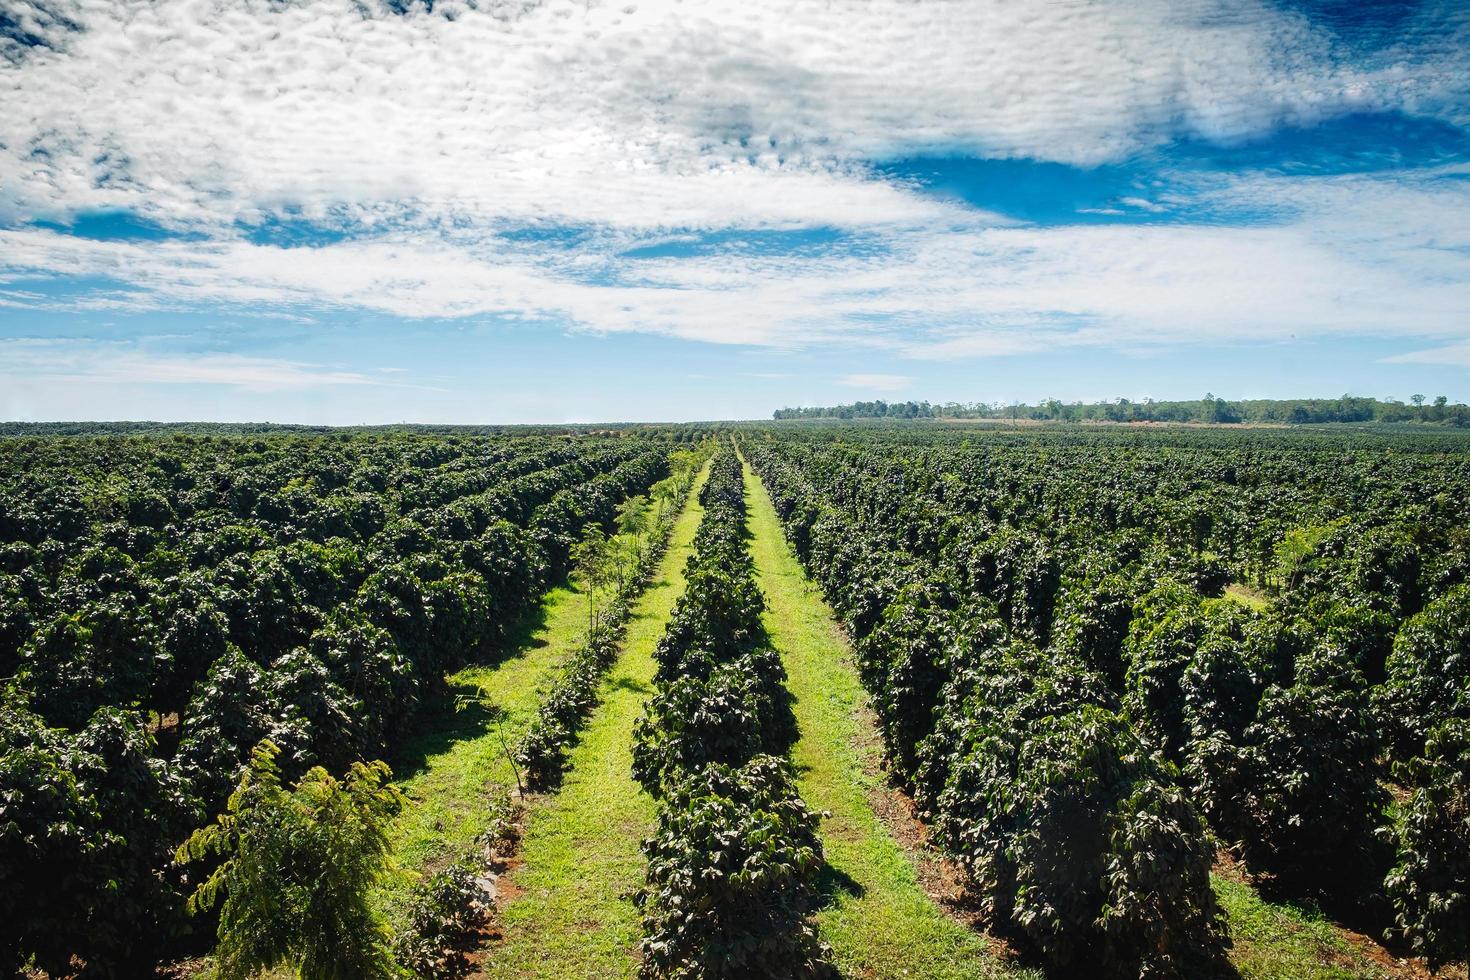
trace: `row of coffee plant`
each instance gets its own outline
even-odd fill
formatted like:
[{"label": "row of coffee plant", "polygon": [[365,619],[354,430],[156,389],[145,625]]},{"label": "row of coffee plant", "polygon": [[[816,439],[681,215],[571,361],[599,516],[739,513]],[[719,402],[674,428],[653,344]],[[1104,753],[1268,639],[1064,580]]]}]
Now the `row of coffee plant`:
[{"label": "row of coffee plant", "polygon": [[[707,452],[689,451],[671,455],[669,476],[653,486],[648,498],[629,498],[619,513],[618,527],[624,538],[605,538],[596,527],[576,551],[579,577],[588,596],[590,614],[587,635],[569,657],[553,687],[542,702],[526,734],[517,745],[515,755],[530,788],[545,789],[555,785],[565,770],[568,752],[598,701],[598,687],[617,657],[626,632],[633,603],[654,578]],[[612,592],[600,610],[595,605],[600,587]]]},{"label": "row of coffee plant", "polygon": [[[564,773],[568,751],[596,705],[601,678],[617,657],[633,602],[652,579],[708,452],[695,449],[670,455],[670,475],[653,486],[647,496],[629,497],[619,509],[616,527],[621,536],[607,537],[597,524],[588,528],[573,550],[575,571],[589,599],[587,634],[568,657],[513,754],[517,781],[532,789],[551,789]],[[452,980],[469,975],[473,966],[467,954],[483,939],[494,909],[494,882],[515,852],[520,805],[507,788],[493,797],[486,830],[446,866],[416,883],[393,946],[397,960],[419,977]],[[612,593],[598,608],[598,597],[608,589]]]},{"label": "row of coffee plant", "polygon": [[643,846],[648,857],[647,882],[639,897],[644,919],[642,974],[657,978],[813,977],[830,972],[809,918],[816,896],[816,877],[823,864],[817,817],[800,799],[787,755],[795,739],[795,724],[780,657],[768,647],[761,619],[764,603],[748,551],[742,465],[728,446],[716,453],[700,497],[704,512],[686,571],[687,587],[656,650],[656,691],[634,733],[634,776],[660,803],[657,831]]},{"label": "row of coffee plant", "polygon": [[[1011,925],[1053,962],[1101,954],[1126,972],[1173,949],[1218,949],[1223,938],[1204,874],[1212,848],[1200,819],[1270,887],[1391,928],[1435,962],[1465,958],[1470,921],[1470,835],[1464,823],[1470,620],[1463,502],[1430,491],[1465,484],[1464,460],[1456,454],[1410,456],[1359,449],[1333,457],[1334,482],[1306,483],[1292,473],[1323,471],[1322,453],[1280,444],[1256,455],[1199,445],[1185,451],[1090,444],[1082,453],[1037,437],[1018,452],[1003,445],[915,450],[861,440],[843,447],[786,441],[752,454],[771,487],[791,538],[856,637],[865,681],[874,693],[895,774],[912,788],[943,845],[967,864],[997,923]],[[1264,549],[1272,562],[1269,576],[1236,533],[1234,487],[1250,487],[1258,526],[1287,528]],[[1153,487],[1111,482],[1124,467],[1154,475]],[[1151,879],[1131,885],[1133,920],[1113,890],[1143,872]],[[1112,820],[1067,829],[1077,810]],[[1182,509],[1194,514],[1182,529],[1159,517]],[[1214,521],[1201,521],[1201,500],[1216,500]],[[1073,852],[1087,838],[1101,844],[1090,856]],[[1058,812],[1056,794],[1078,796]],[[1383,479],[1396,466],[1408,484]],[[1260,592],[1230,582],[1246,577]]]},{"label": "row of coffee plant", "polygon": [[476,967],[470,956],[486,938],[493,914],[495,897],[490,876],[498,877],[515,855],[519,844],[521,805],[507,790],[494,794],[487,808],[485,826],[470,846],[442,868],[417,881],[394,937],[392,949],[395,962],[422,980],[460,980],[471,975]]},{"label": "row of coffee plant", "polygon": [[568,566],[572,548],[588,525],[612,527],[620,502],[667,475],[668,444],[649,439],[592,439],[357,436],[333,437],[9,440],[0,447],[0,676],[8,676],[0,716],[0,886],[0,968],[33,965],[54,974],[139,975],[162,957],[207,947],[214,924],[183,915],[183,899],[193,884],[171,860],[176,846],[223,807],[257,745],[267,738],[278,748],[272,763],[290,781],[317,764],[342,773],[356,761],[391,753],[393,739],[440,686],[446,670],[499,655],[515,622]]}]

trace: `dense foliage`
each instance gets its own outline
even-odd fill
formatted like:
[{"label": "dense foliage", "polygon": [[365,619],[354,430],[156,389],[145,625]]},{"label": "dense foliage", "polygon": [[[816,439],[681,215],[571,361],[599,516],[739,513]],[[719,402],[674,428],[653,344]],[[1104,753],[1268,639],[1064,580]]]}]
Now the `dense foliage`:
[{"label": "dense foliage", "polygon": [[1398,924],[1417,950],[1427,956],[1431,966],[1470,959],[1470,723],[1458,720],[1443,724],[1432,732],[1422,759],[1418,761],[1417,789],[1405,809],[1399,833],[1399,862],[1387,878],[1387,887],[1398,911]]},{"label": "dense foliage", "polygon": [[144,973],[172,934],[184,926],[176,901],[182,886],[179,873],[170,864],[173,850],[202,816],[176,763],[155,757],[155,741],[138,714],[103,708],[76,734],[48,727],[41,718],[20,705],[0,705],[0,971],[15,972],[29,953],[36,966],[58,977],[72,973],[72,958],[103,965],[106,975],[133,976]]},{"label": "dense foliage", "polygon": [[645,845],[649,860],[645,913],[644,972],[651,976],[691,978],[828,977],[813,926],[807,920],[813,897],[813,879],[822,865],[822,849],[817,833],[817,818],[798,797],[790,762],[771,756],[753,756],[745,765],[736,768],[717,763],[691,770],[672,786],[664,801],[657,832]]},{"label": "dense foliage", "polygon": [[[1111,975],[1197,975],[1228,940],[1208,881],[1215,837],[1236,851],[1255,875],[1290,894],[1370,915],[1388,897],[1406,936],[1443,960],[1456,957],[1470,838],[1450,802],[1458,799],[1448,732],[1470,709],[1466,620],[1470,599],[1470,457],[1450,438],[1316,437],[1291,433],[1042,431],[1009,433],[870,427],[745,430],[748,455],[768,485],[793,546],[845,620],[876,708],[895,780],[912,789],[940,844],[961,862],[993,923],[1012,930],[1060,970],[1084,963]],[[1392,834],[1394,778],[1411,799]]]},{"label": "dense foliage", "polygon": [[0,678],[8,678],[0,718],[0,850],[4,850],[5,955],[62,974],[127,975],[205,941],[182,912],[186,891],[168,856],[193,830],[223,810],[258,743],[270,739],[284,781],[296,781],[315,765],[340,774],[359,761],[384,756],[452,668],[500,655],[517,620],[569,566],[573,547],[588,527],[613,528],[623,502],[667,476],[670,445],[661,438],[625,433],[613,438],[437,436],[345,432],[322,435],[194,436],[8,439],[0,443]]},{"label": "dense foliage", "polygon": [[[1231,849],[1259,885],[1387,929],[1436,965],[1466,959],[1470,912],[1470,445],[1454,430],[1386,431],[915,426],[864,424],[732,426],[770,491],[792,546],[844,621],[875,708],[893,781],[906,788],[992,922],[1053,971],[1117,977],[1211,975],[1230,941],[1208,877],[1219,845]],[[670,477],[670,445],[697,439],[697,430],[519,434],[263,431],[249,435],[150,429],[147,436],[12,438],[0,447],[0,971],[138,977],[167,955],[204,951],[215,920],[183,913],[199,877],[240,871],[172,862],[176,847],[251,788],[263,847],[309,847],[318,856],[351,841],[317,832],[372,797],[375,768],[456,666],[495,659],[540,593],[568,572],[589,583],[589,635],[552,688],[516,756],[536,786],[554,786],[677,508],[671,497],[660,520],[627,501]],[[816,817],[801,803],[786,755],[797,734],[783,669],[760,624],[764,603],[747,550],[741,463],[725,448],[711,462],[686,588],[657,647],[655,688],[634,734],[634,775],[660,803],[643,893],[647,976],[812,976],[828,970],[809,920],[822,861]],[[453,948],[482,926],[481,853],[424,880],[394,955],[422,975],[455,976]],[[269,924],[288,944],[222,949],[238,965],[300,958],[300,915],[340,916],[321,927],[371,940],[353,975],[370,975],[388,960],[379,923],[345,891],[330,911],[299,882],[276,883],[279,901],[223,910],[229,922]],[[357,883],[375,875],[370,832],[340,868]],[[607,563],[606,533],[617,527],[641,552]]]},{"label": "dense foliage", "polygon": [[816,818],[797,795],[792,767],[783,757],[796,737],[781,659],[768,648],[760,616],[765,606],[746,547],[746,519],[742,465],[728,446],[716,453],[700,497],[704,511],[686,571],[686,588],[656,649],[657,688],[634,732],[634,776],[661,802],[656,834],[643,845],[649,860],[646,885],[639,897],[644,919],[643,974],[651,978],[825,977],[830,971],[808,916],[814,904],[816,876],[823,863]]}]

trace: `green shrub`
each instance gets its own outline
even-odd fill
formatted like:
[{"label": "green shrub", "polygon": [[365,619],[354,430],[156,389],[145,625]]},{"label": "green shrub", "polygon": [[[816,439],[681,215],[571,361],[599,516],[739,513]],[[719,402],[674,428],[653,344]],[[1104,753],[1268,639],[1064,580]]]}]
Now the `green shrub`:
[{"label": "green shrub", "polygon": [[643,844],[649,860],[647,886],[640,896],[645,928],[642,974],[651,978],[805,978],[830,976],[815,930],[806,918],[815,901],[815,878],[823,863],[817,815],[806,808],[796,791],[789,762],[760,755],[741,768],[712,764],[672,783],[661,810],[657,832]]},{"label": "green shrub", "polygon": [[1422,755],[1429,732],[1451,718],[1470,719],[1470,635],[1470,583],[1453,588],[1402,625],[1386,664],[1387,680],[1376,693],[1379,720],[1395,761],[1406,762]]},{"label": "green shrub", "polygon": [[1246,642],[1257,625],[1253,616],[1234,602],[1205,600],[1192,590],[1168,583],[1139,602],[1139,612],[1126,642],[1127,659],[1125,705],[1129,715],[1172,762],[1183,761],[1191,736],[1184,681],[1199,651],[1221,643],[1228,648]]},{"label": "green shrub", "polygon": [[1184,675],[1209,628],[1201,597],[1193,591],[1169,582],[1139,601],[1135,618],[1125,645],[1125,655],[1128,663],[1125,682],[1125,702],[1129,713],[1143,732],[1171,758],[1181,758],[1188,740],[1181,687]]},{"label": "green shrub", "polygon": [[1076,657],[1101,676],[1115,692],[1122,693],[1126,668],[1123,649],[1132,621],[1138,586],[1134,576],[1121,572],[1101,573],[1064,590],[1059,598],[1051,638],[1053,647]]},{"label": "green shrub", "polygon": [[1252,871],[1269,873],[1294,893],[1357,897],[1381,879],[1386,857],[1374,833],[1382,823],[1389,796],[1381,786],[1377,744],[1361,692],[1302,682],[1285,688],[1271,686],[1262,698],[1257,719],[1246,727],[1237,745],[1206,741],[1190,764],[1189,773],[1214,826],[1224,839],[1236,847]]},{"label": "green shrub", "polygon": [[214,663],[197,687],[181,722],[182,737],[177,757],[207,811],[220,809],[239,780],[253,747],[266,738],[279,747],[288,777],[305,771],[311,738],[298,719],[287,718],[286,706],[277,699],[270,673],[232,647]]},{"label": "green shrub", "polygon": [[416,977],[432,980],[458,980],[471,974],[472,966],[465,954],[488,919],[485,889],[479,883],[480,872],[474,859],[466,856],[417,883],[409,908],[406,927],[394,940],[395,958]]},{"label": "green shrub", "polygon": [[173,765],[154,757],[155,745],[138,715],[102,708],[76,736],[46,726],[41,718],[18,703],[0,704],[0,951],[0,969],[15,971],[29,954],[38,967],[54,975],[72,975],[72,956],[81,958],[86,976],[138,976],[148,971],[161,948],[184,926],[177,874],[155,873],[194,818],[186,785]]},{"label": "green shrub", "polygon": [[1432,970],[1448,962],[1470,960],[1470,722],[1453,718],[1430,731],[1424,757],[1411,767],[1418,787],[1404,808],[1397,830],[1398,862],[1386,878],[1384,885],[1395,910],[1397,926],[1419,954],[1427,957]]},{"label": "green shrub", "polygon": [[368,980],[397,976],[387,927],[370,901],[371,892],[386,872],[389,860],[388,824],[401,808],[402,795],[389,781],[391,774],[384,763],[354,763],[341,782],[320,768],[312,768],[293,789],[284,788],[275,760],[280,750],[267,739],[254,749],[249,767],[216,823],[197,830],[175,855],[181,863],[216,855],[224,859],[188,900],[191,912],[220,904],[217,953],[219,975],[226,980],[249,977],[258,970],[290,965],[305,980]]},{"label": "green shrub", "polygon": [[946,654],[946,680],[932,733],[920,745],[913,790],[922,810],[942,823],[950,807],[943,796],[953,771],[979,740],[1011,731],[1022,733],[1043,716],[1075,710],[1085,705],[1115,706],[1115,700],[1101,677],[1067,654],[1040,650],[1027,642],[1007,639],[1005,624],[978,611],[958,630],[955,643]]},{"label": "green shrub", "polygon": [[940,802],[941,815],[936,835],[941,845],[961,859],[989,916],[998,926],[1015,930],[1055,970],[1113,977],[1186,977],[1213,968],[1228,942],[1224,920],[1208,881],[1213,855],[1201,818],[1173,780],[1169,765],[1151,754],[1120,715],[1099,707],[1089,706],[1024,722],[1017,711],[1000,713],[1001,723],[987,726],[955,769]]},{"label": "green shrub", "polygon": [[1053,545],[1036,532],[1006,526],[991,535],[981,523],[966,527],[954,550],[954,562],[964,588],[996,601],[1003,618],[1018,635],[1044,646],[1049,637],[1054,604],[1061,582],[1060,562]]},{"label": "green shrub", "polygon": [[942,668],[946,647],[953,642],[952,613],[941,606],[936,588],[920,586],[903,587],[873,630],[857,644],[857,658],[862,677],[869,690],[876,692],[874,703],[885,745],[896,764],[896,772],[905,778],[916,770],[918,745],[934,728],[934,710],[945,678]]},{"label": "green shrub", "polygon": [[686,590],[676,605],[666,629],[655,650],[658,667],[656,679],[661,682],[678,676],[679,658],[690,650],[704,650],[721,657],[730,657],[753,648],[765,639],[760,617],[764,607],[764,599],[750,571],[733,569],[709,560],[700,552],[699,559],[686,574]]},{"label": "green shrub", "polygon": [[787,752],[795,737],[795,722],[783,684],[785,675],[778,656],[772,651],[760,651],[720,665],[706,659],[704,667],[664,686],[650,701],[634,732],[633,776],[654,796],[661,795],[686,772],[714,763],[739,767],[760,753],[775,754]]}]

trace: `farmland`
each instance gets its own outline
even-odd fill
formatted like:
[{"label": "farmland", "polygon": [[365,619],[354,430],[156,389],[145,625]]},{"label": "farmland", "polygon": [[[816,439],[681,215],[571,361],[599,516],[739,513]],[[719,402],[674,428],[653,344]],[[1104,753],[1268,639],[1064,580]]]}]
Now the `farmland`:
[{"label": "farmland", "polygon": [[0,440],[0,889],[3,969],[53,977],[177,975],[679,977],[1379,977],[1465,974],[1470,906],[1470,440],[1455,432],[967,426],[837,422],[483,432],[354,431],[17,436]]}]

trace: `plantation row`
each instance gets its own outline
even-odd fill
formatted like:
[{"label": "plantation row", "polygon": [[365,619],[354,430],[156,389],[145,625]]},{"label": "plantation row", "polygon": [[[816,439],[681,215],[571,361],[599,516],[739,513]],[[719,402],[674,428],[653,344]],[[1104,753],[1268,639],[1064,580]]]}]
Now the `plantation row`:
[{"label": "plantation row", "polygon": [[1217,841],[1232,848],[1264,885],[1404,938],[1434,964],[1466,958],[1470,920],[1470,602],[1466,456],[1457,452],[1407,454],[1365,446],[1303,449],[1285,440],[1244,449],[1238,441],[1131,442],[1036,438],[971,446],[937,437],[922,446],[849,431],[778,440],[754,436],[748,455],[770,489],[793,546],[847,624],[876,707],[893,774],[912,792],[939,845],[960,862],[991,921],[1057,970],[1091,967],[1115,975],[1200,975],[1213,969],[1230,940],[1208,880]]},{"label": "plantation row", "polygon": [[[675,525],[693,487],[703,454],[690,452],[671,460],[672,475],[652,488],[657,507],[649,528],[646,518],[624,529],[633,534],[635,550],[624,568],[624,556],[609,553],[596,537],[577,557],[592,611],[587,640],[575,650],[557,683],[541,705],[529,731],[516,747],[515,758],[524,767],[528,783],[539,790],[554,787],[565,771],[568,750],[574,745],[580,730],[596,706],[599,685],[616,658],[627,630],[632,604],[652,580],[670,540]],[[593,606],[599,584],[612,591],[603,611]],[[641,544],[646,533],[648,545]]]},{"label": "plantation row", "polygon": [[656,649],[656,690],[634,732],[633,776],[660,803],[657,831],[643,846],[648,857],[647,884],[639,896],[644,922],[642,973],[649,977],[811,977],[831,972],[808,916],[816,900],[816,876],[823,863],[817,817],[799,797],[787,753],[797,737],[783,665],[768,645],[760,617],[764,604],[746,546],[746,515],[741,462],[728,446],[716,454],[700,498],[704,513],[686,571],[687,586]]},{"label": "plantation row", "polygon": [[[630,498],[619,512],[618,530],[630,538],[631,553],[623,553],[615,539],[603,539],[595,524],[573,550],[575,569],[588,596],[589,621],[585,637],[571,652],[539,706],[529,729],[513,749],[517,775],[528,789],[555,790],[566,771],[569,753],[599,701],[599,687],[621,650],[634,602],[653,580],[707,452],[694,450],[670,456],[670,475],[653,486],[646,500]],[[418,882],[408,903],[405,925],[393,942],[396,961],[418,977],[451,980],[469,975],[472,968],[469,957],[489,920],[492,903],[483,884],[487,873],[501,873],[516,850],[515,804],[508,791],[492,793],[485,829],[468,849],[452,858],[446,866]],[[596,602],[599,592],[607,593],[599,607]]]},{"label": "plantation row", "polygon": [[6,818],[0,828],[0,947],[8,970],[28,961],[52,974],[139,975],[163,956],[199,946],[213,929],[207,918],[192,930],[182,901],[196,883],[172,861],[174,849],[222,809],[257,744],[269,738],[275,753],[259,770],[289,783],[317,764],[335,772],[383,754],[450,668],[499,654],[514,623],[564,570],[585,527],[611,527],[622,500],[645,491],[668,472],[668,445],[651,439],[353,437],[344,438],[13,440],[0,451],[0,672],[9,678],[0,715],[0,791]]}]

